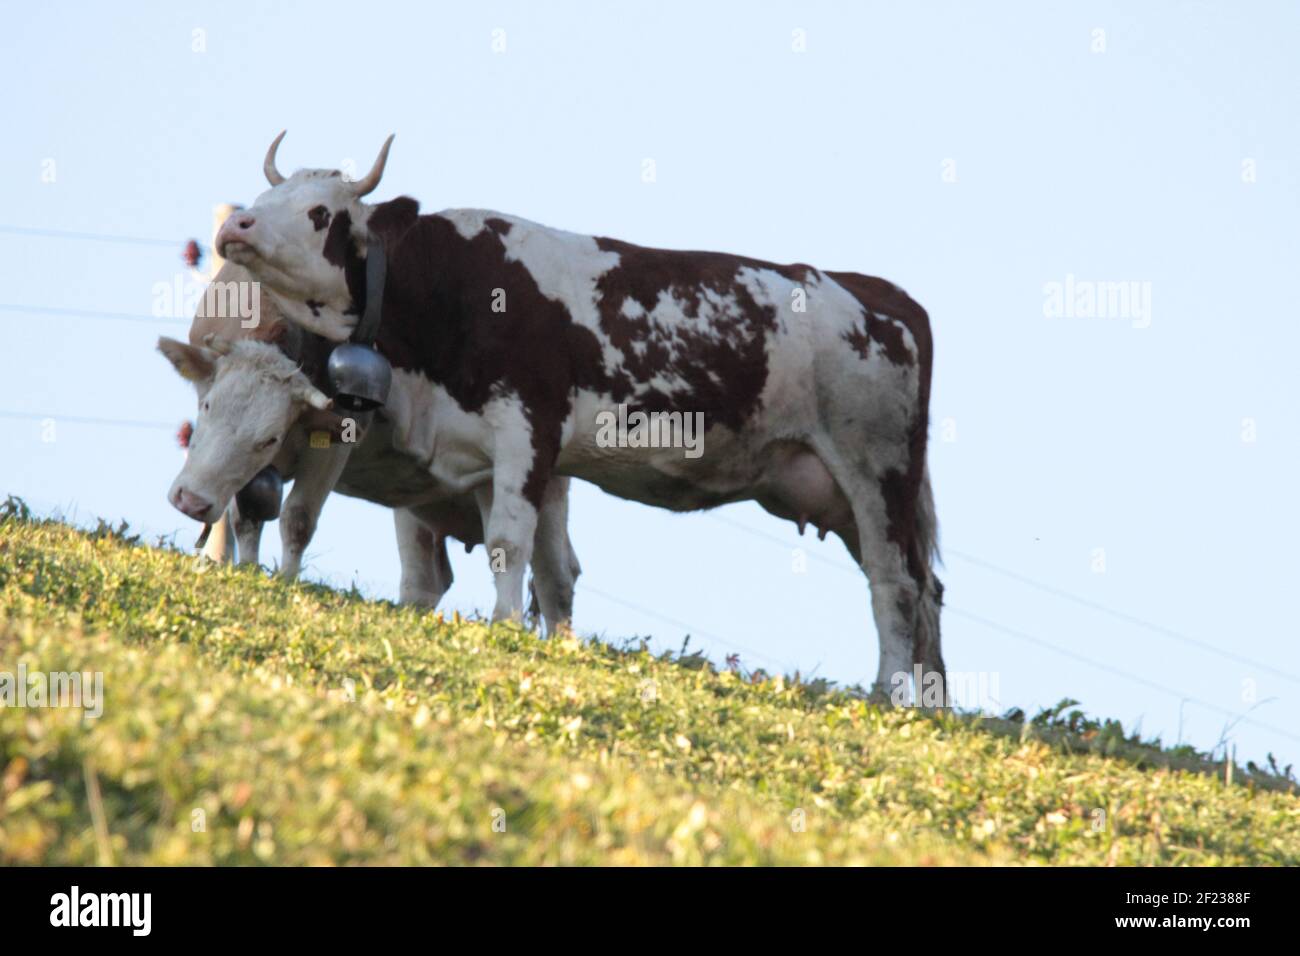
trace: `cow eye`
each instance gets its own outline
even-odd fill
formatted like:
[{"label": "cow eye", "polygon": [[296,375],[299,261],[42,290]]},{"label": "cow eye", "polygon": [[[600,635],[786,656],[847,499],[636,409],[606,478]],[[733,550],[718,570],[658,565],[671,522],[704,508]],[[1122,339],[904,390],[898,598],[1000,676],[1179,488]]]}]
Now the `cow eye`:
[{"label": "cow eye", "polygon": [[307,212],[317,231],[325,229],[328,225],[330,221],[331,215],[328,209],[323,205],[317,205]]},{"label": "cow eye", "polygon": [[273,446],[278,441],[278,436],[271,436],[258,443],[257,448],[259,450],[264,450]]}]

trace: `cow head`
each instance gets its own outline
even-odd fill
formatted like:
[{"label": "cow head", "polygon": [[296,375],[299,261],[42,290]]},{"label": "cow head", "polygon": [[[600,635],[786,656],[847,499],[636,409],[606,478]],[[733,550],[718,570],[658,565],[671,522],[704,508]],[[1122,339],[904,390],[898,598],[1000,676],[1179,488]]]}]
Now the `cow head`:
[{"label": "cow head", "polygon": [[190,439],[187,458],[168,495],[171,504],[190,517],[203,522],[215,522],[236,492],[276,457],[291,427],[307,409],[327,409],[331,401],[311,384],[295,363],[273,345],[247,340],[232,343],[209,336],[206,348],[163,337],[157,346],[182,376],[194,384],[199,395],[199,413]]},{"label": "cow head", "polygon": [[[244,267],[291,308],[291,318],[333,340],[345,338],[350,328],[339,328],[339,321],[311,322],[327,309],[336,315],[359,311],[363,303],[353,301],[358,276],[348,274],[364,257],[369,208],[360,200],[376,188],[384,171],[393,136],[388,137],[370,171],[358,181],[346,180],[338,170],[300,170],[285,178],[276,168],[276,153],[284,131],[272,142],[264,162],[264,172],[272,188],[259,196],[250,208],[234,212],[220,228],[214,245],[221,256]],[[294,305],[307,309],[305,315]]]}]

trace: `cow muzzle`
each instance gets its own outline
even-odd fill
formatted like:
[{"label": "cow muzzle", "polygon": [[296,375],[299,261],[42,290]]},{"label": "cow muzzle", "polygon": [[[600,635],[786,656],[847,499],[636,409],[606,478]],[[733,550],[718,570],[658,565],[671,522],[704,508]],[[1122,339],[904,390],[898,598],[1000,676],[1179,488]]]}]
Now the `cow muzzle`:
[{"label": "cow muzzle", "polygon": [[218,232],[214,242],[218,255],[238,262],[256,254],[253,237],[253,232],[257,222],[256,218],[246,211],[236,210],[225,221]]},{"label": "cow muzzle", "polygon": [[172,505],[188,517],[198,521],[206,522],[211,520],[214,507],[212,502],[178,485],[170,494],[170,501]]}]

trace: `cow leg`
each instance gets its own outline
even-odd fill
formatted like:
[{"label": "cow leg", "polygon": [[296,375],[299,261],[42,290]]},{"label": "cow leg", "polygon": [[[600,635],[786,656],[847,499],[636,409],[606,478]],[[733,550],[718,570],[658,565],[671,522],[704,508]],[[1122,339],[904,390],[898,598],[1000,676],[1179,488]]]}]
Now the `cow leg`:
[{"label": "cow leg", "polygon": [[202,551],[203,557],[218,563],[225,563],[233,561],[235,557],[234,542],[230,534],[230,517],[228,508],[211,527],[207,541]]},{"label": "cow leg", "polygon": [[324,502],[340,477],[353,446],[345,443],[335,443],[327,450],[311,450],[304,454],[281,514],[282,561],[279,574],[294,580],[301,572],[302,556],[314,534]]},{"label": "cow leg", "polygon": [[401,570],[399,597],[400,603],[429,608],[435,608],[451,585],[453,576],[445,545],[446,537],[419,519],[408,509],[399,508],[393,510]]},{"label": "cow leg", "polygon": [[572,617],[575,582],[581,571],[567,532],[569,478],[557,475],[551,481],[544,496],[535,534],[532,563],[534,593],[546,626],[546,634],[552,635],[569,626]]},{"label": "cow leg", "polygon": [[233,500],[229,506],[228,514],[234,527],[237,549],[237,560],[239,565],[258,565],[260,542],[263,529],[263,522],[246,519],[239,514],[237,505]]},{"label": "cow leg", "polygon": [[906,473],[893,470],[878,474],[864,462],[847,463],[832,447],[818,449],[820,457],[849,501],[857,531],[857,557],[869,583],[873,615],[880,645],[880,659],[873,693],[889,698],[912,677],[914,662],[923,666],[923,686],[915,688],[920,701],[925,686],[933,686],[932,672],[938,674],[941,705],[947,702],[944,667],[939,646],[938,613],[941,590],[929,567],[934,537],[933,507],[927,478],[917,479],[911,487]]},{"label": "cow leg", "polygon": [[483,517],[488,562],[495,578],[496,601],[492,620],[522,620],[525,572],[532,556],[533,542],[538,522],[538,511],[521,493],[523,478],[499,467],[494,472],[492,484],[481,486],[474,491]]}]

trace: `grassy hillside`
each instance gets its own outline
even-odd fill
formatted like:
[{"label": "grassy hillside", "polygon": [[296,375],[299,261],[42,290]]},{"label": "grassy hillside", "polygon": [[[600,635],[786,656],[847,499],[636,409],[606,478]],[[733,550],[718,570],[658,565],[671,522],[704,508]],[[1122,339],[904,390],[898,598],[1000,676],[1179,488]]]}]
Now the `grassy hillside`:
[{"label": "grassy hillside", "polygon": [[0,863],[833,863],[1300,864],[1300,799],[1285,782],[1246,773],[1225,784],[1222,768],[1139,745],[1108,724],[1071,734],[1044,721],[1016,724],[878,708],[862,700],[779,679],[755,680],[712,668],[699,658],[672,660],[577,639],[543,641],[522,628],[440,617],[310,585],[286,585],[258,573],[200,565],[188,555],[142,545],[106,528],[90,533],[28,517],[13,502],[0,512],[0,671],[101,671],[106,694],[102,717],[84,720],[81,709],[0,707]]}]

